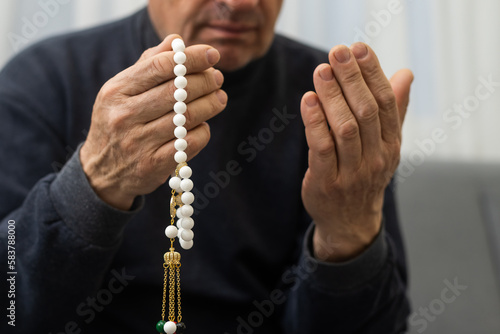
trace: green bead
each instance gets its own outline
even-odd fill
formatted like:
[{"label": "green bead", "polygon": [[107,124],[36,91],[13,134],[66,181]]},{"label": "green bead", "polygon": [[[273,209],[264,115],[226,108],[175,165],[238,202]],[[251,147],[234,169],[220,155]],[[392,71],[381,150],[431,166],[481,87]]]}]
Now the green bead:
[{"label": "green bead", "polygon": [[163,329],[166,322],[162,320],[160,320],[156,325],[156,330],[160,333],[164,333],[164,329]]}]

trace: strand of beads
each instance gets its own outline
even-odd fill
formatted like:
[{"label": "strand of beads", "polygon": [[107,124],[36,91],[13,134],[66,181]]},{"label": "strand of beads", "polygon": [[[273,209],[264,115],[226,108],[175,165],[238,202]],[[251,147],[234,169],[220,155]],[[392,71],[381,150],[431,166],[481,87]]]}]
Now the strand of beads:
[{"label": "strand of beads", "polygon": [[[171,201],[171,214],[177,216],[177,224],[168,226],[165,231],[166,236],[171,239],[178,237],[180,245],[183,249],[188,250],[193,247],[194,232],[191,230],[194,226],[194,221],[192,217],[194,210],[191,204],[194,202],[194,195],[191,191],[194,186],[193,182],[190,178],[192,174],[192,170],[184,160],[184,162],[175,160],[179,163],[176,170],[175,175],[170,178],[169,183],[173,193],[174,194]],[[177,143],[180,140],[185,140],[181,138],[176,140]],[[177,153],[181,152],[184,153],[183,151],[178,151]]]},{"label": "strand of beads", "polygon": [[192,171],[186,162],[188,156],[185,152],[187,145],[185,138],[187,131],[185,127],[186,118],[184,115],[187,109],[185,101],[187,97],[187,93],[185,89],[187,82],[185,75],[187,71],[184,65],[186,59],[184,42],[180,39],[175,39],[172,43],[172,48],[175,53],[174,60],[177,65],[174,68],[175,79],[174,84],[176,88],[174,95],[176,102],[174,106],[175,115],[172,121],[176,127],[174,133],[176,140],[174,146],[177,151],[173,157],[178,164],[175,174],[169,181],[170,188],[176,192],[176,197],[175,202],[179,207],[175,210],[178,220],[176,226],[168,226],[165,232],[168,238],[173,238],[178,237],[181,247],[186,250],[192,248],[194,235],[192,229],[194,225],[194,221],[191,217],[194,211],[191,205],[194,201],[194,195],[191,191],[194,185],[191,179]]},{"label": "strand of beads", "polygon": [[[172,120],[176,127],[174,133],[176,139],[174,146],[177,151],[174,156],[177,166],[174,174],[169,181],[171,192],[170,210],[171,224],[164,230],[171,243],[170,252],[164,253],[164,280],[162,310],[162,319],[157,323],[156,328],[159,333],[174,334],[184,333],[186,327],[182,320],[180,278],[181,256],[175,249],[174,244],[175,238],[179,239],[180,246],[187,250],[192,248],[194,235],[193,231],[194,221],[191,217],[194,211],[191,205],[194,201],[194,196],[191,191],[194,185],[191,179],[192,171],[187,164],[187,155],[185,151],[188,145],[185,139],[187,132],[185,127],[186,119],[184,115],[187,109],[185,101],[187,97],[186,87],[188,82],[185,76],[187,71],[184,65],[186,59],[184,42],[179,38],[172,41],[172,48],[174,52],[174,60],[177,65],[174,68],[175,79],[174,84],[176,88],[174,95],[176,102],[174,106],[175,115]],[[167,288],[168,290],[168,321],[164,321],[167,303]],[[175,313],[177,308],[177,320]],[[177,224],[174,223],[177,217]]]}]

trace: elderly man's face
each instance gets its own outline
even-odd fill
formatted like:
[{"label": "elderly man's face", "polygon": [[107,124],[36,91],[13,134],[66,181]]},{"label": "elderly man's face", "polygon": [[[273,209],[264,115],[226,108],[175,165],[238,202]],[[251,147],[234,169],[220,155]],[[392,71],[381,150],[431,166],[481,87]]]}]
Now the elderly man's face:
[{"label": "elderly man's face", "polygon": [[217,67],[226,71],[236,70],[246,65],[252,60],[261,56],[268,50],[274,35],[274,28],[283,0],[149,0],[149,12],[156,29],[162,39],[173,32],[181,35],[187,45],[198,44],[208,44],[218,49],[221,54],[221,59]]}]

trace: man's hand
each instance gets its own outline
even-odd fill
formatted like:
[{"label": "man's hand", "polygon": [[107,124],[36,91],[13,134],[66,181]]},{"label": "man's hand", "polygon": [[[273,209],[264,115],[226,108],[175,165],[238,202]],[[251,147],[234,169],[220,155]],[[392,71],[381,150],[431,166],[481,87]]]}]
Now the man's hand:
[{"label": "man's hand", "polygon": [[[130,208],[136,196],[152,192],[166,181],[177,165],[173,157],[175,152],[174,143],[173,107],[176,101],[173,96],[175,90],[173,69],[175,65],[171,43],[179,35],[170,35],[160,45],[146,51],[137,63],[110,79],[102,88],[97,96],[93,111],[91,125],[88,137],[81,150],[80,157],[84,171],[91,185],[101,199],[116,208],[126,210]],[[228,97],[220,88],[223,82],[223,76],[221,72],[212,68],[220,58],[218,51],[208,45],[196,45],[186,48],[187,58],[186,64],[188,85],[186,89],[188,96],[186,102],[188,109],[185,114],[187,121],[185,126],[189,132],[185,138],[188,143],[187,154],[189,159],[195,156],[208,143],[210,136],[209,126],[204,122],[224,110]]]},{"label": "man's hand", "polygon": [[399,163],[401,142],[401,129],[409,99],[409,91],[413,76],[409,70],[401,70],[394,75],[390,82],[386,79],[375,54],[368,46],[362,43],[355,43],[350,49],[342,45],[333,48],[329,55],[330,64],[319,65],[314,74],[314,84],[317,92],[307,92],[302,99],[301,108],[309,149],[309,167],[303,180],[302,197],[306,209],[314,220],[316,225],[313,241],[315,256],[321,259],[334,262],[344,261],[354,257],[367,248],[380,231],[384,196],[384,191]]}]

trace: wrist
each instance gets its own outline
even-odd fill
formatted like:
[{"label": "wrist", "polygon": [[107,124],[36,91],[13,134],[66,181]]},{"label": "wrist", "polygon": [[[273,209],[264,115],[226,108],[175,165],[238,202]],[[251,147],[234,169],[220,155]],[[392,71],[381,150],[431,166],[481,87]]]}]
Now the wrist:
[{"label": "wrist", "polygon": [[115,188],[101,186],[95,185],[89,180],[89,182],[92,187],[94,191],[101,200],[110,206],[116,209],[123,211],[129,211],[134,203],[135,197],[124,195],[121,193],[119,189]]},{"label": "wrist", "polygon": [[80,150],[80,161],[85,175],[90,185],[97,196],[105,203],[116,209],[124,211],[128,211],[132,206],[136,196],[126,194],[120,187],[120,182],[116,182],[114,183],[101,175],[95,166],[96,164],[91,161],[93,160],[87,156],[85,149],[85,143]]},{"label": "wrist", "polygon": [[318,259],[327,262],[343,262],[348,261],[358,256],[371,245],[379,233],[382,225],[382,213],[370,217],[366,217],[355,222],[350,222],[341,224],[336,222],[333,225],[331,222],[324,224],[316,222],[313,238],[313,244],[314,256]]}]

